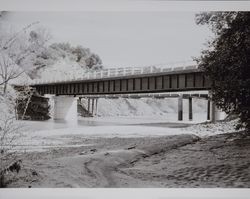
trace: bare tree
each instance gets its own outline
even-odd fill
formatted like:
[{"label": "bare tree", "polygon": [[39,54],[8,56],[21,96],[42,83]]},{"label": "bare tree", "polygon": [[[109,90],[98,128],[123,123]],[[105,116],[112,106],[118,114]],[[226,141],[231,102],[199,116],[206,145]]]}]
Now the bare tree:
[{"label": "bare tree", "polygon": [[[9,89],[3,95],[3,90],[1,90],[0,95],[0,107],[1,111],[0,118],[0,187],[4,187],[6,184],[8,180],[12,179],[15,174],[14,170],[18,172],[20,168],[20,162],[17,158],[17,151],[14,149],[16,148],[21,137],[21,128],[22,128],[20,124],[15,118],[15,113],[14,111],[15,103],[14,99],[15,93],[13,90]],[[14,167],[12,166],[15,165]]]},{"label": "bare tree", "polygon": [[[19,93],[13,89],[14,88],[10,85],[29,69],[22,67],[22,63],[26,60],[40,52],[49,38],[43,31],[31,31],[27,35],[27,31],[34,25],[38,23],[36,21],[35,23],[28,25],[18,32],[10,33],[2,32],[3,28],[0,29],[0,111],[1,109],[0,118],[0,187],[5,187],[9,180],[13,179],[12,175],[20,170],[20,160],[17,159],[17,146],[19,141],[22,136],[20,123],[16,119],[16,102],[25,98],[28,99],[25,107],[28,107],[29,100],[32,93],[30,89],[28,88]],[[23,118],[26,112],[24,109]]]},{"label": "bare tree", "polygon": [[0,57],[0,86],[4,85],[3,86],[3,93],[6,93],[7,86],[11,80],[18,78],[24,71],[19,67],[3,52],[1,52]]},{"label": "bare tree", "polygon": [[8,31],[3,31],[3,26],[0,31],[0,85],[4,85],[5,89],[10,80],[16,79],[25,72],[31,71],[33,66],[31,59],[35,59],[37,54],[39,54],[45,48],[45,44],[48,42],[51,37],[49,33],[46,29],[42,28],[38,28],[34,30],[29,31],[29,34],[27,34],[28,30],[39,22],[35,22],[30,24],[17,32],[11,33],[11,31],[7,32]]}]

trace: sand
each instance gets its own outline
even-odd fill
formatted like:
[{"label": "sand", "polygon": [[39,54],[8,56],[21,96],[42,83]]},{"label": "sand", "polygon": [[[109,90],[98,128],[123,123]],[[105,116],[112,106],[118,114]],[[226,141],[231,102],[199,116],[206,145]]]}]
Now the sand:
[{"label": "sand", "polygon": [[198,187],[218,187],[223,188],[250,187],[250,136],[244,136],[244,132],[237,132],[204,137],[201,138],[195,135],[189,134],[151,137],[152,136],[138,137],[88,137],[80,135],[75,135],[68,147],[54,147],[44,151],[36,151],[20,154],[20,158],[24,160],[21,172],[16,176],[15,181],[11,182],[7,187],[44,187],[48,188],[59,187],[149,187],[185,187],[189,188]]}]

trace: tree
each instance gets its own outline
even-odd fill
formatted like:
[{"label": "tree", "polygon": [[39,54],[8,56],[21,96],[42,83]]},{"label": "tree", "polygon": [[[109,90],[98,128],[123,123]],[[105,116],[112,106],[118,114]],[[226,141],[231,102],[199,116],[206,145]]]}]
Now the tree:
[{"label": "tree", "polygon": [[4,91],[6,91],[6,88],[10,81],[17,78],[25,73],[29,73],[34,67],[31,60],[38,54],[43,50],[45,43],[50,39],[49,35],[45,31],[45,30],[40,28],[35,30],[31,30],[27,35],[28,30],[33,26],[39,22],[35,22],[30,24],[17,32],[12,32],[7,29],[4,25],[0,24],[0,86],[3,85],[4,87]]},{"label": "tree", "polygon": [[199,66],[211,80],[212,83],[211,88],[212,97],[217,106],[228,114],[237,114],[239,117],[239,124],[236,128],[245,127],[250,132],[250,12],[211,12],[209,13],[203,13],[196,15],[196,23],[199,25],[208,25],[213,32],[215,37],[208,44],[208,49],[202,51],[201,57],[197,59]]},{"label": "tree", "polygon": [[10,81],[19,77],[24,71],[13,62],[5,52],[1,52],[0,55],[0,86],[3,85],[3,93],[6,93],[7,89],[7,86]]},{"label": "tree", "polygon": [[[27,32],[34,23],[27,26],[18,32],[7,32],[5,27],[0,23],[0,112],[0,180],[0,187],[4,187],[7,183],[13,179],[14,171],[20,171],[20,160],[17,160],[18,155],[17,152],[17,146],[19,141],[22,136],[20,123],[16,119],[16,103],[20,97],[28,97],[21,94],[23,93],[18,93],[12,88],[11,83],[18,78],[29,69],[21,66],[24,66],[23,62],[30,56],[39,52],[44,45],[46,41],[39,36],[42,34],[38,34],[38,31],[30,31],[28,35]],[[26,101],[29,103],[29,100]]]},{"label": "tree", "polygon": [[[8,182],[12,180],[15,175],[15,171],[19,172],[20,166],[20,160],[17,160],[18,156],[16,152],[16,147],[20,144],[22,135],[21,133],[22,125],[16,120],[15,111],[15,93],[14,89],[9,88],[4,92],[0,88],[0,108],[1,112],[0,117],[0,188],[7,186]],[[16,170],[12,168],[19,168]]]}]

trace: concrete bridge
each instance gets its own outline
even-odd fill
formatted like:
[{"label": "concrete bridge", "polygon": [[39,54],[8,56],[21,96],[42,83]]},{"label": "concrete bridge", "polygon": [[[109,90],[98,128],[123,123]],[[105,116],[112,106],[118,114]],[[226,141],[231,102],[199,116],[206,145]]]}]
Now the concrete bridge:
[{"label": "concrete bridge", "polygon": [[[49,94],[54,96],[54,119],[64,119],[71,106],[77,107],[73,101],[77,99],[88,98],[88,110],[92,109],[92,113],[97,107],[97,99],[101,97],[134,97],[138,98],[142,97],[153,96],[160,98],[174,97],[178,98],[178,120],[183,120],[183,98],[189,98],[189,119],[192,120],[192,97],[205,97],[208,101],[208,109],[207,116],[208,120],[216,120],[216,107],[210,105],[210,100],[207,95],[200,96],[199,93],[194,93],[194,91],[209,91],[211,82],[207,79],[202,71],[195,66],[185,66],[187,67],[167,68],[146,67],[138,68],[122,68],[108,69],[97,71],[89,71],[83,76],[78,77],[76,76],[72,76],[65,79],[56,78],[48,80],[36,80],[30,85],[33,87],[42,95]],[[185,91],[188,91],[193,94],[180,94]],[[176,94],[168,94],[174,92]]]}]

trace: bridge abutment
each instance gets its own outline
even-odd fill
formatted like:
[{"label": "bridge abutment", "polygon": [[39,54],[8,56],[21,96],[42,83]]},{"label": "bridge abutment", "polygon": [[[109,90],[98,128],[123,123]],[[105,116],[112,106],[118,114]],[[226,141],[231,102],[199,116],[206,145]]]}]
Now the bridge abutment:
[{"label": "bridge abutment", "polygon": [[214,102],[211,102],[211,114],[210,112],[211,117],[210,115],[211,119],[210,117],[211,122],[214,122],[225,119],[227,115],[226,114],[225,112],[224,112],[216,106]]},{"label": "bridge abutment", "polygon": [[54,110],[53,119],[56,120],[73,120],[77,121],[77,98],[72,96],[54,96]]},{"label": "bridge abutment", "polygon": [[225,119],[227,115],[227,114],[217,107],[215,103],[214,103],[212,99],[212,95],[210,91],[208,95],[209,96],[208,100],[207,109],[207,120],[211,120],[209,121],[214,122]]}]

